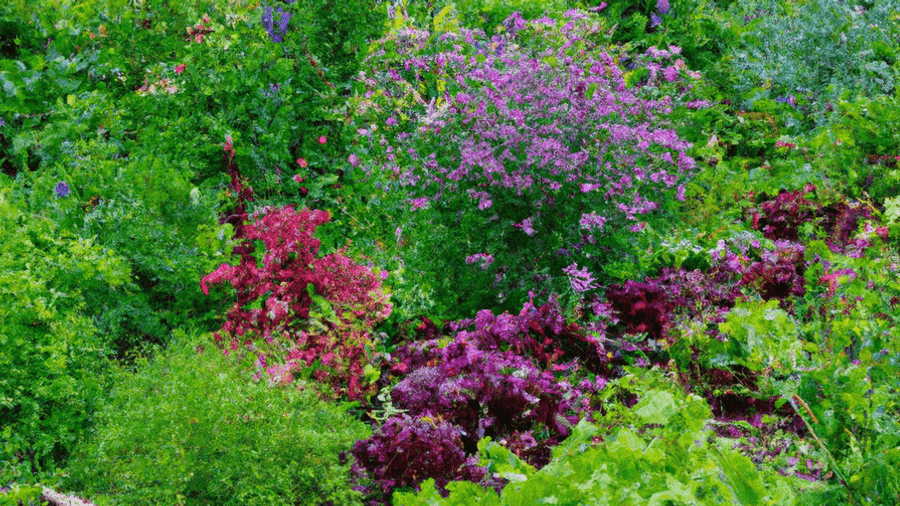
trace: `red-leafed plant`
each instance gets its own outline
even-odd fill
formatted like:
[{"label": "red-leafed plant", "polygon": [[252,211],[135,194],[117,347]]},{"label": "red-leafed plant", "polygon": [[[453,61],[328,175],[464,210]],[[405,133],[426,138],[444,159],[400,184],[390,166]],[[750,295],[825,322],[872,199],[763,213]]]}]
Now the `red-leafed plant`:
[{"label": "red-leafed plant", "polygon": [[381,289],[380,281],[369,269],[354,262],[340,251],[317,258],[320,242],[314,236],[316,227],[330,220],[327,212],[285,206],[279,209],[264,209],[255,220],[241,229],[245,244],[256,246],[242,249],[240,263],[233,266],[225,263],[201,280],[201,289],[208,295],[209,284],[230,283],[235,290],[236,299],[217,338],[230,341],[231,350],[243,349],[256,354],[258,377],[267,372],[273,383],[290,381],[299,372],[331,385],[335,395],[346,395],[353,399],[363,399],[375,387],[366,379],[365,368],[373,359],[373,337],[369,330],[390,314],[392,306]]}]

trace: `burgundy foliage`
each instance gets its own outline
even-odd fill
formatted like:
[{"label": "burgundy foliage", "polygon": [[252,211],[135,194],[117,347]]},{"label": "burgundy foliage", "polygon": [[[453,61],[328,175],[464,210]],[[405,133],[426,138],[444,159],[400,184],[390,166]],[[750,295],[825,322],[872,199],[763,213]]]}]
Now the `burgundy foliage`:
[{"label": "burgundy foliage", "polygon": [[366,469],[379,486],[383,499],[388,499],[392,490],[396,488],[414,486],[426,479],[433,478],[439,487],[443,487],[451,481],[460,480],[478,481],[485,475],[485,470],[474,465],[474,459],[470,459],[464,452],[460,428],[440,418],[427,415],[411,416],[404,414],[389,419],[369,439],[357,441],[352,452],[358,464]]},{"label": "burgundy foliage", "polygon": [[[266,208],[252,223],[242,225],[241,232],[244,245],[239,265],[224,264],[201,280],[201,287],[207,295],[210,284],[229,283],[235,290],[236,299],[217,338],[230,338],[232,349],[262,350],[257,359],[257,366],[272,375],[275,382],[290,382],[294,372],[314,368],[313,375],[317,380],[331,384],[336,393],[346,393],[352,399],[362,398],[372,388],[361,383],[365,366],[369,361],[365,347],[371,338],[366,330],[389,315],[392,307],[380,289],[380,281],[369,269],[355,263],[340,252],[317,258],[320,242],[313,235],[317,226],[329,221],[328,213],[306,209],[297,212],[289,205],[279,209]],[[308,287],[323,298],[335,314],[316,327],[306,325],[314,300]],[[260,263],[253,254],[255,243],[261,243]],[[269,364],[269,354],[277,355],[274,364]]]},{"label": "burgundy foliage", "polygon": [[[477,452],[477,441],[487,436],[501,442],[530,464],[540,467],[549,463],[551,448],[567,436],[572,425],[591,412],[590,395],[604,388],[607,380],[601,375],[590,374],[575,387],[564,376],[575,374],[581,367],[581,361],[568,355],[567,350],[586,350],[599,361],[606,353],[598,339],[590,337],[579,328],[568,324],[556,303],[537,307],[527,303],[519,315],[494,315],[489,311],[480,311],[475,319],[463,320],[449,325],[453,337],[436,336],[436,327],[424,320],[419,329],[423,335],[434,337],[405,344],[395,351],[392,373],[406,375],[394,387],[391,395],[394,406],[407,412],[400,418],[391,418],[368,440],[359,443],[355,451],[372,478],[385,490],[395,483],[413,484],[432,476],[439,485],[458,478],[464,471],[472,482],[483,477],[471,469],[460,471],[459,466]],[[432,423],[441,428],[442,440],[430,439],[424,435],[414,440],[419,443],[409,447],[379,442],[402,433],[429,432]],[[450,447],[452,456],[428,468],[428,475],[421,467],[412,472],[403,462],[424,459],[442,447]]]},{"label": "burgundy foliage", "polygon": [[802,296],[806,293],[804,273],[806,268],[806,263],[804,259],[805,247],[785,241],[776,242],[776,250],[763,252],[761,260],[753,263],[747,268],[739,285],[753,286],[764,300],[776,299],[784,301],[790,296]]}]

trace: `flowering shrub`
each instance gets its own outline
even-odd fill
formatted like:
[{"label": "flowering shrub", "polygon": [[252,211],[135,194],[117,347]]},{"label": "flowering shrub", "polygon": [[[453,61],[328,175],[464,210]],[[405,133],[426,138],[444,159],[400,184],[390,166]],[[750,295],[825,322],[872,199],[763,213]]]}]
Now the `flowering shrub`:
[{"label": "flowering shrub", "polygon": [[[242,228],[240,237],[248,244],[259,243],[256,248],[244,247],[239,265],[224,264],[201,280],[201,287],[208,295],[210,284],[228,283],[235,289],[236,299],[217,338],[228,339],[232,350],[242,348],[253,352],[257,367],[273,376],[273,381],[291,381],[294,372],[313,368],[315,379],[333,384],[337,393],[347,393],[351,399],[359,398],[372,389],[365,379],[364,369],[371,357],[366,347],[373,338],[369,333],[370,328],[390,314],[391,305],[380,289],[380,280],[367,268],[355,264],[340,251],[318,258],[319,241],[313,235],[316,227],[328,221],[328,213],[306,209],[297,211],[288,206],[278,209],[263,209],[253,221]],[[308,320],[315,314],[319,325],[310,326]],[[276,363],[270,364],[269,354],[274,354]]]},{"label": "flowering shrub", "polygon": [[[520,304],[529,290],[588,291],[598,286],[592,283],[617,241],[641,230],[648,215],[659,208],[661,199],[684,200],[685,185],[696,165],[686,153],[690,148],[665,121],[668,114],[678,107],[704,107],[704,102],[691,101],[690,90],[696,76],[687,71],[676,46],[629,56],[608,51],[596,43],[603,26],[582,12],[570,11],[565,19],[526,21],[515,15],[507,19],[508,33],[487,39],[477,31],[448,32],[435,39],[426,32],[404,29],[392,33],[368,63],[370,70],[361,78],[367,89],[357,108],[356,125],[374,124],[358,130],[373,146],[358,156],[381,211],[390,227],[399,221],[405,235],[416,238],[409,247],[399,251],[407,267],[440,293],[465,280],[493,294],[493,298],[461,302],[462,307],[476,309],[502,303],[504,308]],[[495,262],[474,268],[466,264],[475,255],[490,255]]]}]

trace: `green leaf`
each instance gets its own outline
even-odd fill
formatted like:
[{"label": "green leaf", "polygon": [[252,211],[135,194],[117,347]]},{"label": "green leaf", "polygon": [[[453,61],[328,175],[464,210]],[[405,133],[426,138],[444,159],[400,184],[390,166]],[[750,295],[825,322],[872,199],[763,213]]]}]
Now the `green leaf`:
[{"label": "green leaf", "polygon": [[669,420],[677,411],[678,407],[674,397],[671,393],[664,391],[651,391],[646,393],[633,410],[643,424],[660,424],[665,425]]}]

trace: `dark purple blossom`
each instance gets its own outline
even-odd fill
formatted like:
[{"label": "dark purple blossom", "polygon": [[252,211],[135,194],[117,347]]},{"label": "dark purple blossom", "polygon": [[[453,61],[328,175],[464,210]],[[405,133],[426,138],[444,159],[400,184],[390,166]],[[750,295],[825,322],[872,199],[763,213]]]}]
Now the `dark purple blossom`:
[{"label": "dark purple blossom", "polygon": [[58,198],[64,198],[68,196],[70,192],[70,189],[67,183],[63,181],[57,183],[54,190]]}]

